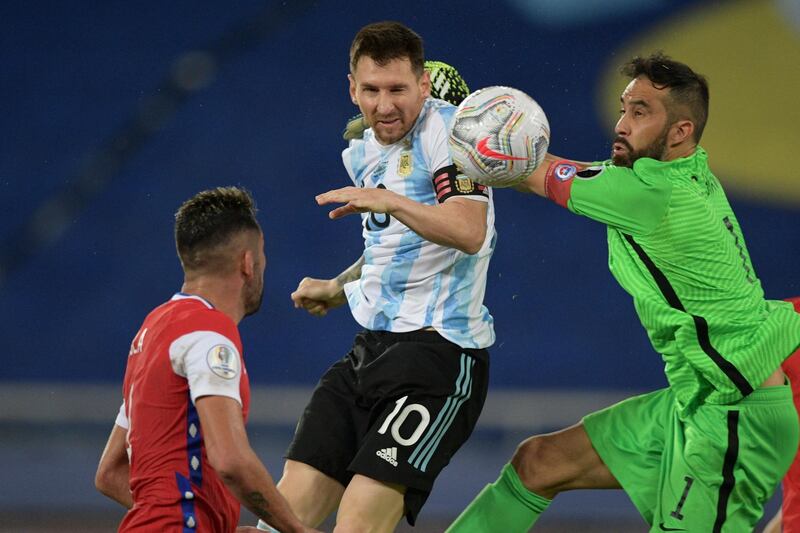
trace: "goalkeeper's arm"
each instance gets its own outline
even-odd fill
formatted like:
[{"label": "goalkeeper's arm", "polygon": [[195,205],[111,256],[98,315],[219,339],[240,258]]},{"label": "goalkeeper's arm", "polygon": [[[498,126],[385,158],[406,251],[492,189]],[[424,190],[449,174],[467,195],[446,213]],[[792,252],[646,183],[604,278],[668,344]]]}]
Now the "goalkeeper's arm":
[{"label": "goalkeeper's arm", "polygon": [[574,165],[578,170],[592,165],[592,163],[580,162],[567,159],[547,153],[542,162],[529,177],[519,184],[513,187],[516,191],[524,193],[531,193],[546,197],[548,196],[547,185],[548,173],[552,174],[553,168],[551,168],[554,164],[565,163]]}]

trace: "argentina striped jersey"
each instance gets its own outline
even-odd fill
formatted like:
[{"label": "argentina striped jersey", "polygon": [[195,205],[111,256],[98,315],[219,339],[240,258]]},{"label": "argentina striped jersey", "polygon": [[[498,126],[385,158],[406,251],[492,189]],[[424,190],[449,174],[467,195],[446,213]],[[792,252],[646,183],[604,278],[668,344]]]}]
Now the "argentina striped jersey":
[{"label": "argentina striped jersey", "polygon": [[[473,255],[428,241],[388,214],[362,213],[362,226],[365,245],[364,260],[360,279],[345,285],[344,289],[354,318],[360,325],[370,330],[404,332],[433,327],[445,338],[464,348],[485,348],[494,343],[493,318],[483,303],[489,262],[495,246],[494,213],[491,189],[486,188],[482,193],[465,197],[472,200],[488,202],[486,238],[479,252]],[[362,139],[352,140],[342,155],[344,164],[355,186],[385,188],[423,204],[434,205],[438,200],[432,177],[436,171],[453,164],[448,149],[448,127],[456,108],[443,100],[428,98],[415,124],[403,139],[391,145],[381,145],[369,128]]]}]

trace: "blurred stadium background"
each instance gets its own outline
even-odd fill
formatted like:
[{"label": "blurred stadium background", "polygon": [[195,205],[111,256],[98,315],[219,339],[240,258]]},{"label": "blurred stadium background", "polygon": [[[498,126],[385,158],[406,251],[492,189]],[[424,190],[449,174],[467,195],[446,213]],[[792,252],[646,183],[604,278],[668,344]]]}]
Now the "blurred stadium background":
[{"label": "blurred stadium background", "polygon": [[[551,151],[588,160],[605,158],[623,79],[614,70],[633,53],[662,49],[709,76],[712,90],[711,118],[702,144],[710,151],[712,167],[726,185],[768,298],[800,295],[800,189],[793,164],[800,142],[797,88],[800,84],[800,4],[795,0],[523,0],[438,2],[377,0],[361,3],[312,1],[110,2],[5,2],[0,5],[0,51],[3,134],[0,143],[0,306],[7,357],[0,371],[0,531],[107,531],[115,529],[122,512],[93,490],[94,469],[117,410],[128,345],[145,314],[180,288],[181,277],[172,242],[172,213],[193,192],[216,185],[239,184],[251,189],[259,201],[269,260],[264,308],[241,327],[254,394],[250,431],[254,445],[277,478],[297,416],[319,374],[346,351],[357,326],[345,309],[319,320],[293,309],[288,296],[302,276],[334,276],[360,255],[362,245],[356,217],[332,223],[312,199],[316,193],[349,184],[340,159],[342,125],[356,112],[347,95],[347,54],[352,35],[367,22],[400,19],[424,36],[428,58],[455,64],[473,89],[502,83],[531,93],[548,113],[553,133]],[[607,272],[604,229],[539,200],[500,190],[496,196],[499,243],[490,271],[487,304],[495,317],[498,340],[492,351],[492,389],[478,430],[439,480],[416,531],[439,531],[502,466],[523,436],[572,424],[583,414],[634,393],[664,386],[659,357],[652,352],[629,301]],[[647,529],[623,493],[598,491],[560,496],[541,523],[543,531],[643,531]]]}]

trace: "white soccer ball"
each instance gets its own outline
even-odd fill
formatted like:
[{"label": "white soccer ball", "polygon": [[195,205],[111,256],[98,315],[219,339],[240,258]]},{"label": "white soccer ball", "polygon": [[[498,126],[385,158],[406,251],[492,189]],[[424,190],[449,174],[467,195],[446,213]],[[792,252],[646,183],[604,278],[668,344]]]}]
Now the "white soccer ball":
[{"label": "white soccer ball", "polygon": [[542,162],[549,146],[550,132],[549,123],[543,110],[530,96],[517,89],[501,86],[492,86],[472,93],[459,105],[451,125],[449,137],[449,146],[454,163],[465,175],[474,181],[492,187],[512,187],[527,178]]}]

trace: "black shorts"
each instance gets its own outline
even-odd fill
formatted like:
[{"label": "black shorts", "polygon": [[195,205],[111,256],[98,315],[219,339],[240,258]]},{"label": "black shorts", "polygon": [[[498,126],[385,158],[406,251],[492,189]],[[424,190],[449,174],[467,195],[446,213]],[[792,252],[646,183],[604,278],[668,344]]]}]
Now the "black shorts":
[{"label": "black shorts", "polygon": [[434,480],[471,433],[483,407],[488,385],[488,350],[464,349],[450,342],[433,330],[404,333],[363,331],[357,335],[351,351],[322,376],[301,418],[286,457],[310,465],[347,486],[355,473],[384,482],[406,486],[405,503],[407,521],[413,525],[432,488]]}]

